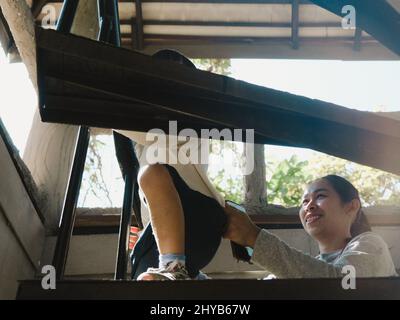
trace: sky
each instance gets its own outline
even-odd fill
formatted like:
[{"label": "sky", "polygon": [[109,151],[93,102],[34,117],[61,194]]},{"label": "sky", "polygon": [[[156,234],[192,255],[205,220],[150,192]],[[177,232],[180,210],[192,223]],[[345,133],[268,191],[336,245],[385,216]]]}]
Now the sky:
[{"label": "sky", "polygon": [[[245,59],[232,59],[231,64],[231,77],[259,85],[268,87],[330,102],[354,109],[369,111],[400,111],[400,82],[398,78],[400,71],[400,61],[356,62],[304,60],[267,60]],[[26,69],[22,63],[9,65],[0,46],[0,116],[22,157],[24,151],[37,101],[36,94],[28,77]],[[267,146],[267,155],[274,159],[288,158],[295,153],[303,159],[309,158],[315,152],[305,149]],[[105,171],[106,180],[115,179],[115,171],[118,167],[115,161],[111,159],[113,152],[109,152]],[[119,180],[119,186],[113,190],[113,198],[121,194],[121,185]]]},{"label": "sky", "polygon": [[20,63],[14,64],[8,64],[8,63],[3,50],[0,45],[0,116],[15,144],[19,150],[21,155],[22,156],[31,125],[33,116],[37,103],[37,95],[28,77],[27,71],[24,64]]},{"label": "sky", "polygon": [[[391,62],[381,61],[375,62],[369,61],[365,62],[316,60],[275,60],[235,59],[231,61],[232,77],[259,85],[337,104],[346,107],[366,111],[400,111],[400,83],[399,79],[400,69],[400,61]],[[276,158],[290,157],[294,152],[305,159],[316,153],[307,149],[267,146],[269,156]]]}]

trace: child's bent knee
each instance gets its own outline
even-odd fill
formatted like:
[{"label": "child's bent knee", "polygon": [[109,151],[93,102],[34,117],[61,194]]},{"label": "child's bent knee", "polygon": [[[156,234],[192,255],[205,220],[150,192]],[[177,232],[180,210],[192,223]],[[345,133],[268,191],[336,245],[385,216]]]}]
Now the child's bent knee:
[{"label": "child's bent knee", "polygon": [[142,168],[139,173],[138,177],[138,181],[140,188],[144,191],[147,189],[164,182],[169,182],[171,178],[167,169],[164,165],[160,164],[151,164],[153,165],[148,165]]}]

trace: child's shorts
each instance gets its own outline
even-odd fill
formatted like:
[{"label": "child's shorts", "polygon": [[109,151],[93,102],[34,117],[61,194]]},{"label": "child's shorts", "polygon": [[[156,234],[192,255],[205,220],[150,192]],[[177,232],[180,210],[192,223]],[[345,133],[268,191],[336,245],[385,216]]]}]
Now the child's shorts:
[{"label": "child's shorts", "polygon": [[[194,277],[198,274],[199,270],[206,266],[213,258],[219,246],[227,224],[227,218],[223,208],[216,200],[191,189],[187,185],[179,175],[175,168],[165,164],[173,180],[176,189],[179,194],[183,209],[185,220],[185,244],[186,266],[190,276]],[[158,258],[159,254],[150,222],[145,228],[141,236],[137,242],[131,256],[132,262],[132,278],[136,279],[138,275],[146,271],[148,267],[158,267]]]}]

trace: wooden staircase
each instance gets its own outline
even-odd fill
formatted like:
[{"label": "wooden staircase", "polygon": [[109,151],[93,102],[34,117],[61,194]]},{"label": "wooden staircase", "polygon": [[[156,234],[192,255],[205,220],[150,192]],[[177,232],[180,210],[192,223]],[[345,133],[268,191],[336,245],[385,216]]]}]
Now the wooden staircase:
[{"label": "wooden staircase", "polygon": [[339,299],[343,300],[354,299],[385,299],[396,300],[400,299],[400,278],[373,278],[369,279],[356,279],[356,289],[343,289],[341,285],[341,279],[302,279],[268,280],[250,280],[244,279],[236,280],[174,281],[157,281],[145,282],[139,281],[87,280],[76,280],[60,281],[56,283],[56,290],[46,290],[42,289],[40,280],[20,282],[17,298],[19,300],[49,300],[76,299],[80,300],[95,299],[169,300],[249,300],[298,299]]}]

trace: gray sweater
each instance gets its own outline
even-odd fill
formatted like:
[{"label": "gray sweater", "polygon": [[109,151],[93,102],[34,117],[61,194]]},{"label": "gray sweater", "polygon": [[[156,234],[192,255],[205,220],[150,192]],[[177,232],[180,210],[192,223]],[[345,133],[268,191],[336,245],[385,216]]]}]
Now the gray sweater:
[{"label": "gray sweater", "polygon": [[394,264],[391,257],[388,247],[384,240],[378,235],[372,232],[366,232],[359,235],[352,239],[343,250],[336,251],[336,252],[318,256],[314,258],[291,247],[274,235],[263,228],[257,237],[251,261],[270,272],[278,278],[312,278],[335,277],[343,277],[342,266],[351,265],[355,268],[356,273],[356,277],[382,277],[397,276]]}]

